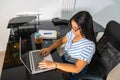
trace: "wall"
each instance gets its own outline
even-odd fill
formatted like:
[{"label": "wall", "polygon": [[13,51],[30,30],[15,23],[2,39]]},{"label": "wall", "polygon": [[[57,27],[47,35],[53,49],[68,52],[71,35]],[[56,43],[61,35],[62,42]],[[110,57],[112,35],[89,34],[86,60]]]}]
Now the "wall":
[{"label": "wall", "polygon": [[[86,10],[90,12],[93,17],[94,20],[98,23],[104,27],[106,27],[106,24],[111,20],[115,20],[120,23],[120,14],[119,16],[120,12],[120,8],[119,10],[120,4],[119,6],[120,0],[91,0],[93,1],[89,0],[75,0],[76,2],[74,13],[75,11],[75,13],[80,10]],[[102,32],[98,34],[97,39],[98,41],[100,39],[103,34]]]},{"label": "wall", "polygon": [[[67,10],[67,9],[62,9],[70,14],[71,13],[72,13],[71,16],[78,12],[78,11],[85,10],[89,11],[93,17],[93,19],[104,27],[105,27],[108,22],[108,21],[112,20],[116,20],[116,21],[120,22],[120,14],[119,16],[120,12],[120,8],[119,10],[120,4],[119,6],[120,0],[91,0],[93,1],[89,0],[71,0],[70,1],[74,1],[75,2],[71,3],[74,4],[74,6],[72,5],[72,7],[71,9],[71,5],[72,4],[69,4],[67,5],[70,6],[70,8],[69,6],[68,8],[68,12]],[[69,17],[66,15],[68,17],[63,17],[67,19],[68,18],[69,20],[70,16]],[[69,0],[66,0],[66,2],[70,3],[69,2]],[[71,12],[70,9],[72,10]]]},{"label": "wall", "polygon": [[97,21],[105,27],[108,22],[108,21],[113,20],[115,20],[120,23],[120,8],[119,10],[120,4],[119,6],[120,0],[108,0],[106,1],[108,2],[102,1],[107,4],[109,1],[112,3],[110,4],[107,6],[106,6],[102,9],[93,15],[95,20]]},{"label": "wall", "polygon": [[40,17],[41,20],[47,20],[52,19],[52,18],[60,15],[59,4],[60,3],[59,0],[0,0],[0,51],[4,51],[6,47],[5,43],[6,43],[8,38],[7,37],[9,33],[9,30],[7,28],[8,23],[11,18],[15,16],[16,16],[16,14],[23,12],[39,12],[41,14]]},{"label": "wall", "polygon": [[[0,51],[4,51],[6,46],[4,43],[7,42],[7,37],[9,33],[9,30],[7,28],[8,21],[17,14],[26,11],[37,12],[41,13],[40,18],[42,20],[46,20],[51,19],[55,17],[60,17],[64,19],[69,19],[72,15],[81,10],[85,10],[89,11],[92,15],[94,20],[100,24],[104,27],[106,26],[107,22],[111,20],[115,20],[119,22],[120,22],[120,8],[119,10],[120,4],[119,6],[120,0],[88,0],[56,0],[0,0]],[[68,12],[71,15],[66,17],[65,18],[65,14],[66,16]],[[67,7],[70,7],[70,9],[67,9]],[[66,6],[63,5],[68,5]],[[64,3],[65,1],[65,4]],[[67,3],[69,4],[66,4]],[[71,9],[73,10],[70,10]]]}]

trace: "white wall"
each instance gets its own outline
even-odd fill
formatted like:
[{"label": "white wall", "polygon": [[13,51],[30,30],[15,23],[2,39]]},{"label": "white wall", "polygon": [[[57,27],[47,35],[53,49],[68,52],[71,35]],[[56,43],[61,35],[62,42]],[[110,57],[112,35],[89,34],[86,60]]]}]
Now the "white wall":
[{"label": "white wall", "polygon": [[[9,30],[6,30],[7,28],[8,21],[17,14],[25,11],[36,12],[40,12],[41,14],[40,19],[42,20],[46,20],[51,19],[55,17],[60,17],[61,15],[61,18],[65,18],[66,13],[63,15],[60,14],[63,12],[68,12],[70,15],[70,11],[72,13],[69,17],[69,19],[72,15],[81,10],[85,10],[89,11],[92,15],[94,20],[100,24],[104,27],[106,26],[107,22],[111,20],[115,20],[119,22],[120,22],[120,8],[119,10],[120,4],[119,6],[120,0],[65,0],[67,1],[61,0],[0,0],[0,51],[4,51],[5,49],[5,44],[3,43],[7,42],[7,37],[9,33]],[[64,2],[69,3],[67,4],[63,4]],[[67,10],[67,8],[71,7],[71,8]],[[68,5],[67,7],[63,5]],[[72,9],[72,11],[69,10]],[[73,5],[74,4],[76,5]],[[65,17],[62,17],[63,16]],[[68,19],[68,16],[67,17]]]},{"label": "white wall", "polygon": [[[106,27],[107,23],[111,20],[115,20],[120,23],[120,8],[119,10],[120,7],[119,2],[120,4],[120,0],[91,0],[93,1],[89,0],[76,0],[76,2],[75,11],[73,12],[76,12],[80,10],[86,10],[90,12],[93,17],[93,19],[104,27]],[[99,33],[97,37],[97,41],[100,39],[103,34],[103,32],[102,32],[100,33]]]},{"label": "white wall", "polygon": [[[113,20],[115,20],[120,23],[120,0],[105,0],[107,1],[103,0],[102,0],[103,2],[101,3],[106,4],[106,6],[104,5],[103,9],[101,5],[101,9],[95,13],[93,15],[94,19],[102,25],[104,26],[102,27],[106,27],[106,23],[107,25],[108,21]],[[99,5],[100,7],[100,4]]]},{"label": "white wall", "polygon": [[115,20],[119,22],[120,22],[120,8],[119,10],[120,6],[119,3],[120,5],[120,0],[91,0],[93,1],[89,0],[75,0],[74,12],[72,13],[74,14],[79,11],[82,10],[86,10],[90,12],[93,17],[93,19],[104,27],[106,27],[106,24],[109,23],[107,22],[111,20]]},{"label": "white wall", "polygon": [[0,51],[4,51],[6,46],[5,43],[6,43],[8,38],[7,37],[9,33],[9,30],[5,30],[7,29],[8,22],[12,17],[16,16],[16,14],[23,12],[39,12],[41,14],[40,17],[41,20],[48,20],[53,18],[54,17],[60,16],[59,4],[60,4],[59,0],[0,0]]}]

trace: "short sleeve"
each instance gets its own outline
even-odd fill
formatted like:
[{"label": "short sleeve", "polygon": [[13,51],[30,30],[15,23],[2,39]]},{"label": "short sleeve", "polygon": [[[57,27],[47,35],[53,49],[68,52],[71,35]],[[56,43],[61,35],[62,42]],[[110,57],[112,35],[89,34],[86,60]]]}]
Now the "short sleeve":
[{"label": "short sleeve", "polygon": [[91,59],[92,59],[93,55],[95,52],[95,44],[93,43],[91,44],[90,44],[84,48],[82,49],[84,50],[82,50],[80,55],[82,55],[78,58],[81,60],[83,60],[89,63],[90,63]]},{"label": "short sleeve", "polygon": [[70,30],[67,34],[66,32],[66,36],[68,40],[69,39],[72,33]]}]

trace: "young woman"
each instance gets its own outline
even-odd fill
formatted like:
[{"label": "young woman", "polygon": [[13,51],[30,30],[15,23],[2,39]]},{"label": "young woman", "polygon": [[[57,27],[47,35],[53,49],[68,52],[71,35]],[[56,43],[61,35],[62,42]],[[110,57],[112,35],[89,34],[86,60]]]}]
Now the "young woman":
[{"label": "young woman", "polygon": [[[91,15],[90,16],[89,12],[85,11],[81,11],[79,12],[72,17],[70,21],[71,25],[71,30],[63,37],[59,39],[50,46],[47,48],[45,48],[41,49],[40,55],[42,56],[46,56],[47,55],[54,49],[65,43],[66,43],[65,49],[64,53],[62,57],[64,63],[54,62],[49,61],[45,60],[44,60],[40,62],[38,67],[45,68],[49,68],[54,67],[61,70],[68,72],[77,74],[80,73],[81,73],[81,74],[86,72],[85,67],[86,69],[86,67],[90,62],[93,55],[95,51],[95,45],[96,41],[93,28],[93,21]],[[74,74],[74,79],[72,80],[78,80],[78,79]]]}]

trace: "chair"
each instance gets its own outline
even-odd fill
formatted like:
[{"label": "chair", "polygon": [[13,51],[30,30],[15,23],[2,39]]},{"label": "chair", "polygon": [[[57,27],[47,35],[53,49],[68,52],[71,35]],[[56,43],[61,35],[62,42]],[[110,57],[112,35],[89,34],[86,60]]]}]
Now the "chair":
[{"label": "chair", "polygon": [[[111,21],[107,24],[105,32],[103,36],[98,43],[97,48],[98,53],[99,63],[101,63],[102,66],[101,71],[102,73],[103,71],[103,76],[106,80],[108,73],[109,75],[109,73],[120,61],[120,37],[119,33],[120,29],[120,24],[118,22],[114,21]],[[104,69],[104,70],[102,69],[103,67]]]},{"label": "chair", "polygon": [[120,29],[120,24],[118,22],[114,21],[110,21],[107,25],[104,33],[100,40],[98,41],[97,46],[96,52],[93,57],[91,63],[89,64],[88,73],[85,75],[80,75],[80,78],[83,80],[106,80],[107,77],[110,71],[116,67],[116,65],[120,63],[120,37],[119,33]]}]

